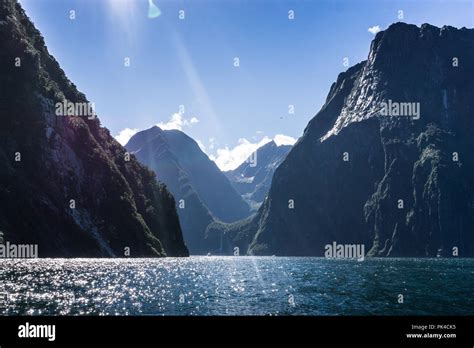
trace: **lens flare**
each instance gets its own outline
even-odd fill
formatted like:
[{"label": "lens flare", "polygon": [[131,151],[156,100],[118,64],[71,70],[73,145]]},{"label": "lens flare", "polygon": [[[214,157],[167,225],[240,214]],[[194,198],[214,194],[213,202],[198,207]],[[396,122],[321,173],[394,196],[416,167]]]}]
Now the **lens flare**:
[{"label": "lens flare", "polygon": [[161,11],[153,2],[153,0],[148,0],[149,3],[148,18],[152,19],[155,18],[159,17],[161,15]]}]

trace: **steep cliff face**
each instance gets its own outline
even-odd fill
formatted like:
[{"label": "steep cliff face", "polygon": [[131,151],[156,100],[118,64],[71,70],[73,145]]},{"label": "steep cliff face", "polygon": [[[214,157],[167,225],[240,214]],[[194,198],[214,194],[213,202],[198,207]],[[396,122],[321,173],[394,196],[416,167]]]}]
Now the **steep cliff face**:
[{"label": "steep cliff face", "polygon": [[0,159],[0,226],[6,240],[16,243],[39,244],[39,256],[127,256],[129,250],[130,256],[187,256],[188,252],[183,240],[173,198],[163,185],[157,183],[153,173],[138,163],[133,157],[128,161],[125,149],[117,143],[95,117],[89,113],[85,116],[76,109],[71,112],[73,116],[57,115],[56,103],[66,102],[81,106],[87,105],[88,101],[67,78],[57,62],[48,52],[42,37],[16,1],[3,1],[0,5]]},{"label": "steep cliff face", "polygon": [[205,233],[207,226],[215,220],[227,222],[231,222],[247,217],[250,213],[249,207],[231,185],[229,181],[213,162],[201,150],[194,140],[179,130],[162,130],[157,126],[135,134],[126,145],[127,149],[156,173],[158,179],[165,183],[175,197],[186,243],[193,254],[206,254],[215,250],[209,248],[209,244]]},{"label": "steep cliff face", "polygon": [[309,123],[303,135],[276,171],[268,197],[254,219],[244,227],[239,226],[241,238],[235,238],[239,234],[230,228],[223,238],[243,246],[248,245],[247,252],[255,254],[299,255],[324,255],[324,246],[333,242],[364,244],[370,256],[454,256],[474,256],[474,137],[474,29],[438,28],[426,24],[420,27],[398,23],[377,34],[372,43],[368,59],[341,74],[331,88],[325,104],[321,110]]},{"label": "steep cliff face", "polygon": [[224,172],[235,188],[249,204],[249,205],[258,209],[268,193],[271,183],[273,175],[276,169],[285,158],[292,146],[288,145],[282,145],[278,146],[273,140],[258,149],[237,168],[233,170]]}]

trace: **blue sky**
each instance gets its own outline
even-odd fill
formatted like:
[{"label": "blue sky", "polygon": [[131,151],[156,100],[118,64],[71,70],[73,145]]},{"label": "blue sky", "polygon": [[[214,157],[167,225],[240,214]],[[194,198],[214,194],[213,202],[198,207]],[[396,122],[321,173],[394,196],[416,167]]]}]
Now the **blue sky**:
[{"label": "blue sky", "polygon": [[[346,56],[351,66],[366,58],[371,41],[378,27],[383,30],[392,23],[399,21],[399,10],[403,11],[403,22],[417,24],[428,23],[439,26],[445,25],[474,27],[474,0],[346,1],[262,0],[152,0],[161,11],[161,15],[153,19],[148,18],[149,0],[20,0],[27,13],[42,33],[49,49],[70,78],[94,105],[102,124],[123,142],[132,131],[145,129],[157,124],[165,128],[179,128],[197,140],[208,155],[223,169],[235,167],[260,145],[276,137],[279,143],[292,142],[301,135],[307,123],[321,107],[332,83],[340,72],[346,70],[343,61]],[[294,19],[287,18],[290,10],[294,10]],[[239,58],[239,67],[234,66],[235,58]],[[75,11],[75,19],[71,19],[71,11]],[[131,66],[124,66],[128,57]],[[184,20],[178,17],[184,10]],[[295,114],[289,114],[291,104]]]}]

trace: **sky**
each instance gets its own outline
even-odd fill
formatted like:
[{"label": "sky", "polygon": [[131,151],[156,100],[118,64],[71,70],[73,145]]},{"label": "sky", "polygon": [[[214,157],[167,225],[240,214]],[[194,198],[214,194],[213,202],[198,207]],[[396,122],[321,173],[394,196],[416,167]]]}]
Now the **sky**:
[{"label": "sky", "polygon": [[378,0],[75,0],[19,0],[26,12],[43,35],[49,50],[56,58],[68,77],[92,102],[103,125],[123,144],[136,132],[157,125],[165,129],[180,129],[195,139],[203,150],[223,171],[235,168],[249,155],[266,142],[274,140],[279,144],[292,144],[301,136],[306,125],[323,105],[330,87],[340,72],[367,58],[371,41],[376,33],[399,21],[420,25],[426,22],[437,26],[474,27],[474,0],[418,0],[400,1]]}]

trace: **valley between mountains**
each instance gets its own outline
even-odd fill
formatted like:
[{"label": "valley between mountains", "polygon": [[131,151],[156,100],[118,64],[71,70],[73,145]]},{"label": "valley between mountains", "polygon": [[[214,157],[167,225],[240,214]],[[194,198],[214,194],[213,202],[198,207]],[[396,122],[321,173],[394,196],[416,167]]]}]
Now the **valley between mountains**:
[{"label": "valley between mountains", "polygon": [[[164,130],[156,126],[136,133],[125,146],[121,146],[101,124],[98,118],[55,114],[56,103],[89,103],[88,99],[66,76],[60,65],[48,51],[43,38],[17,2],[5,1],[0,4],[0,160],[0,239],[14,243],[38,244],[39,257],[147,257],[205,255],[241,255],[324,256],[325,246],[331,243],[364,245],[368,257],[474,257],[474,29],[396,23],[375,35],[366,59],[336,76],[322,108],[309,121],[295,146],[278,145],[272,141],[261,147],[236,169],[224,172],[202,151],[196,141],[180,130]],[[17,57],[21,57],[21,69],[14,65]]]}]

